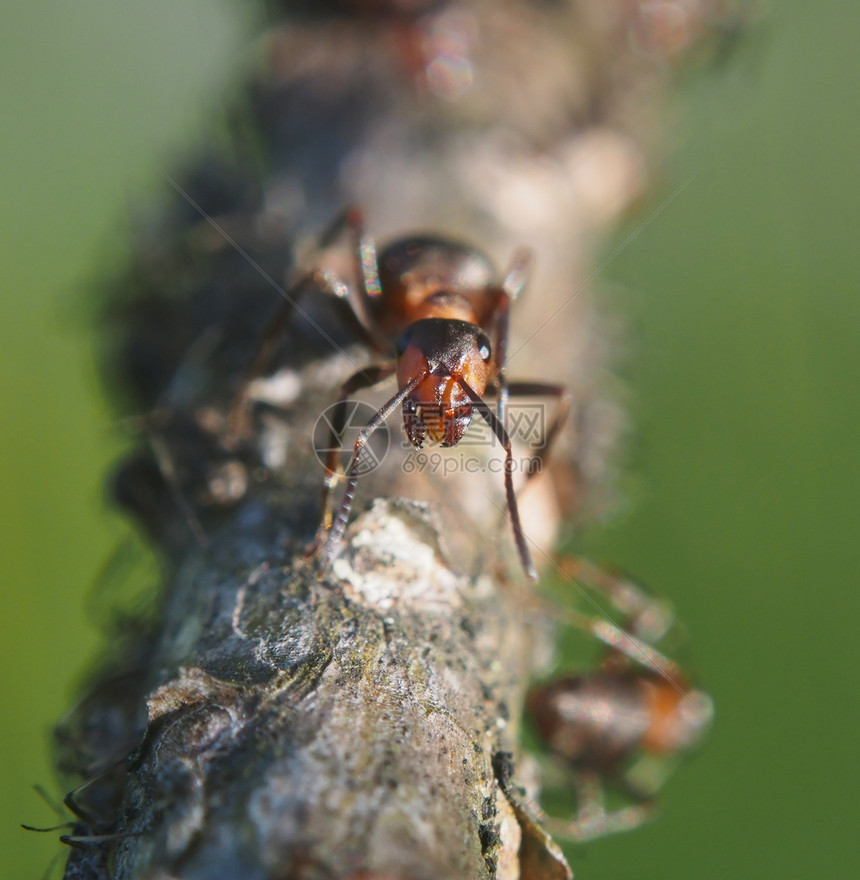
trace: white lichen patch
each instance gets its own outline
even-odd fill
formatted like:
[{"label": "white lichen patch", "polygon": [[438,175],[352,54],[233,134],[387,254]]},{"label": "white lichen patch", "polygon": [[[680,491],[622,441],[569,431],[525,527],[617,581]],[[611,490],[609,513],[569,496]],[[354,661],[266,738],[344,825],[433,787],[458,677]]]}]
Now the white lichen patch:
[{"label": "white lichen patch", "polygon": [[297,371],[289,369],[282,369],[272,375],[254,379],[249,383],[245,392],[248,398],[256,402],[265,403],[275,406],[284,407],[293,403],[298,399],[302,389],[302,381]]},{"label": "white lichen patch", "polygon": [[358,599],[379,610],[388,610],[400,602],[429,608],[438,607],[440,613],[450,614],[452,607],[459,606],[460,578],[452,572],[441,555],[433,526],[427,521],[424,509],[411,510],[415,505],[394,504],[380,498],[368,512],[361,516],[353,529],[346,549],[332,564],[333,573],[343,584],[345,594],[352,599]]}]

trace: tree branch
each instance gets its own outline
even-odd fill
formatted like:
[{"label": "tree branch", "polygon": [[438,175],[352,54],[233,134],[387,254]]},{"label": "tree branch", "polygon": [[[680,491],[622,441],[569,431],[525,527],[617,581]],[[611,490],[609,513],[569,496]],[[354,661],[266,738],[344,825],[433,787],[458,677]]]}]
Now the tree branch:
[{"label": "tree branch", "polygon": [[[138,413],[147,444],[118,471],[114,496],[143,526],[169,565],[162,607],[154,625],[124,635],[114,664],[60,731],[60,766],[88,781],[69,801],[79,815],[67,878],[376,878],[380,880],[559,880],[572,876],[559,851],[539,826],[516,777],[519,721],[526,683],[547,659],[549,636],[535,620],[504,514],[502,473],[410,474],[398,439],[381,468],[360,482],[356,519],[330,569],[306,553],[317,526],[323,473],[310,448],[315,420],[348,374],[369,362],[345,303],[308,284],[301,294],[290,283],[304,269],[295,256],[344,205],[361,205],[375,234],[399,234],[428,226],[488,247],[501,265],[519,244],[536,252],[537,277],[528,307],[514,313],[510,371],[565,381],[576,390],[576,423],[549,479],[536,479],[522,498],[524,531],[537,558],[554,542],[560,514],[582,516],[600,500],[619,417],[594,384],[604,356],[586,289],[589,244],[646,186],[651,108],[663,78],[663,56],[644,59],[629,49],[629,3],[604,16],[609,4],[476,0],[461,4],[419,4],[428,18],[371,4],[362,16],[340,17],[325,3],[274,28],[265,41],[265,66],[248,90],[248,107],[233,117],[230,156],[211,156],[173,183],[179,198],[136,248],[133,266],[110,299],[110,377]],[[251,431],[240,442],[230,424],[231,409],[272,312],[288,299],[272,374],[253,383]],[[353,268],[337,247],[313,255],[316,265],[356,284]]]}]

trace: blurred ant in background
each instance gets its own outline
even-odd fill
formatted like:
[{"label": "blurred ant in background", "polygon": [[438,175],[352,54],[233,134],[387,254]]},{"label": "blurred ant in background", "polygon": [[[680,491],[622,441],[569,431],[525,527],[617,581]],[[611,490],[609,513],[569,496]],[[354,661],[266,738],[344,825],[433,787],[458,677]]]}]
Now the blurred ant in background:
[{"label": "blurred ant in background", "polygon": [[[562,570],[605,596],[623,617],[622,625],[575,611],[562,612],[562,618],[575,627],[587,631],[608,646],[596,670],[562,675],[531,689],[525,708],[545,749],[560,762],[566,785],[575,791],[576,813],[572,820],[550,819],[548,827],[556,835],[582,841],[637,827],[655,815],[655,796],[676,761],[700,741],[713,716],[713,704],[708,694],[693,688],[681,668],[654,647],[674,623],[667,605],[644,592],[640,587],[582,560],[565,560]],[[604,800],[606,787],[619,792],[629,803],[615,810],[607,810]]]}]

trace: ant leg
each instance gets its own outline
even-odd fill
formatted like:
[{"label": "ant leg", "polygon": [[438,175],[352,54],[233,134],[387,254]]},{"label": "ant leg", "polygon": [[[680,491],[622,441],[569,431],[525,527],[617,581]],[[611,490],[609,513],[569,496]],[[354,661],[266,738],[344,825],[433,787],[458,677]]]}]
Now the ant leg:
[{"label": "ant leg", "polygon": [[558,402],[558,408],[552,420],[546,430],[540,444],[530,462],[526,477],[526,483],[542,470],[543,462],[548,458],[550,450],[566,420],[571,408],[571,397],[565,386],[540,382],[518,382],[508,383],[507,392],[510,397],[523,397],[542,396],[555,398]]},{"label": "ant leg", "polygon": [[532,251],[524,246],[516,250],[511,260],[510,265],[503,278],[500,286],[508,300],[515,300],[521,295],[528,282],[534,260]]},{"label": "ant leg", "polygon": [[347,301],[362,332],[371,346],[381,352],[389,352],[389,342],[375,318],[376,302],[381,295],[376,247],[372,238],[365,232],[362,212],[358,208],[350,207],[341,212],[321,238],[320,247],[329,246],[345,229],[350,234],[359,286],[346,284],[332,272],[326,271],[320,273],[327,287],[337,296]]},{"label": "ant leg", "polygon": [[63,835],[59,838],[61,842],[74,848],[88,850],[101,844],[129,838],[142,836],[140,832],[119,832],[99,835]]},{"label": "ant leg", "polygon": [[381,364],[368,367],[357,372],[342,384],[338,399],[332,411],[326,461],[326,475],[321,502],[321,520],[314,548],[320,545],[323,536],[331,527],[331,492],[339,476],[338,461],[346,413],[345,403],[352,394],[361,389],[373,387],[393,375],[396,367],[392,364]]},{"label": "ant leg", "polygon": [[41,784],[34,784],[32,787],[36,794],[46,803],[59,819],[65,820],[66,814],[62,807],[52,798]]},{"label": "ant leg", "polygon": [[576,816],[571,822],[550,818],[546,824],[553,835],[570,839],[577,842],[582,842],[633,829],[654,817],[655,805],[647,800],[609,812],[605,808],[603,793],[599,775],[592,772],[578,771],[573,779],[576,792],[577,808]]},{"label": "ant leg", "polygon": [[283,336],[301,299],[308,290],[313,288],[337,297],[341,297],[338,287],[339,283],[328,273],[313,269],[305,273],[290,289],[290,295],[282,301],[260,334],[259,351],[245,371],[238,390],[228,413],[228,425],[231,436],[238,438],[245,438],[249,436],[251,427],[250,418],[250,406],[251,400],[249,389],[253,382],[265,374],[270,365],[278,343]]},{"label": "ant leg", "polygon": [[109,765],[74,788],[63,797],[63,804],[77,817],[90,826],[95,826],[103,822],[94,816],[79,803],[77,799],[79,794],[87,788],[112,773],[127,766],[128,756],[124,757]]},{"label": "ant leg", "polygon": [[517,503],[513,485],[513,462],[510,438],[503,424],[481,397],[471,387],[466,381],[458,377],[457,382],[467,394],[475,407],[493,431],[503,447],[506,455],[505,466],[505,487],[508,507],[516,544],[522,565],[528,577],[533,581],[537,581],[537,576],[521,525]]},{"label": "ant leg", "polygon": [[633,635],[607,618],[585,614],[571,609],[562,609],[554,608],[552,612],[556,618],[591,635],[606,645],[616,655],[622,655],[635,664],[652,670],[680,691],[686,694],[687,684],[686,679],[679,665],[646,641]]},{"label": "ant leg", "polygon": [[619,612],[624,615],[624,630],[636,637],[650,643],[658,642],[671,627],[674,617],[671,607],[666,601],[649,594],[644,588],[624,576],[597,565],[580,557],[567,556],[560,559],[560,568],[563,574],[569,578],[579,580],[604,595]]},{"label": "ant leg", "polygon": [[[315,267],[301,274],[290,287],[290,293],[279,306],[261,333],[259,352],[246,371],[228,415],[228,423],[232,437],[247,437],[250,432],[248,389],[253,380],[264,374],[272,359],[278,341],[286,330],[301,297],[312,287],[348,302],[356,323],[356,329],[372,347],[382,351],[388,350],[385,339],[372,316],[372,299],[380,293],[375,247],[371,239],[364,233],[361,215],[357,209],[351,208],[340,213],[319,237],[313,248],[313,258],[317,256],[335,242],[345,229],[352,234],[355,260],[361,284],[358,291],[341,280],[335,273]],[[306,257],[301,261],[306,263],[310,260]]]},{"label": "ant leg", "polygon": [[495,343],[496,380],[498,388],[497,417],[504,425],[506,407],[508,396],[508,385],[505,375],[506,358],[509,330],[509,312],[510,302],[518,298],[527,284],[533,260],[532,252],[523,247],[515,252],[510,265],[500,284],[500,300],[496,312]]},{"label": "ant leg", "polygon": [[329,567],[342,541],[351,509],[359,475],[358,468],[361,452],[372,434],[379,428],[388,417],[426,377],[428,373],[423,371],[402,388],[378,410],[374,417],[361,431],[355,443],[352,457],[346,473],[347,483],[341,503],[330,530],[328,539],[322,552],[322,566]]},{"label": "ant leg", "polygon": [[162,435],[152,430],[147,439],[158,468],[168,488],[173,500],[186,522],[199,547],[206,548],[209,544],[209,539],[191,503],[182,488],[181,481],[168,445]]},{"label": "ant leg", "polygon": [[[678,663],[668,657],[654,646],[671,626],[674,617],[667,603],[646,593],[642,588],[630,581],[607,571],[587,561],[574,557],[569,557],[555,564],[559,572],[581,592],[597,613],[585,613],[575,609],[554,607],[547,611],[555,618],[589,634],[605,644],[611,650],[602,663],[605,668],[612,668],[622,657],[636,665],[649,669],[661,677],[681,694],[692,696],[698,692],[689,690],[689,680]],[[580,581],[605,596],[622,617],[620,624],[613,622],[594,600],[576,581]]]},{"label": "ant leg", "polygon": [[72,821],[68,821],[58,825],[49,827],[37,827],[21,823],[19,827],[27,831],[42,833],[47,833],[54,832],[61,829],[73,827],[76,824]]},{"label": "ant leg", "polygon": [[348,288],[347,293],[352,310],[379,352],[387,352],[390,348],[389,342],[374,316],[377,301],[382,293],[378,266],[377,251],[373,240],[364,229],[363,216],[358,208],[349,208],[346,213],[344,222],[352,234],[360,283],[358,289]]}]

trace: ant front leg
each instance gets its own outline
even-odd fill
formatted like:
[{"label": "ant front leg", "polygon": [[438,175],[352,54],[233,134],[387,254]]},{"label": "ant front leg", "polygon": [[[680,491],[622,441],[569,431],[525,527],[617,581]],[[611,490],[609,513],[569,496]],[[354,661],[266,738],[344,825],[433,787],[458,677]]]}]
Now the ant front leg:
[{"label": "ant front leg", "polygon": [[496,328],[496,359],[497,371],[494,381],[498,392],[497,417],[507,429],[507,404],[511,397],[549,397],[557,400],[558,407],[552,420],[544,432],[539,446],[529,465],[526,477],[526,483],[541,470],[543,462],[548,458],[550,450],[566,420],[571,407],[571,396],[565,387],[554,383],[534,382],[508,382],[505,372],[509,329],[509,315],[510,303],[521,295],[528,281],[532,263],[532,253],[526,249],[521,249],[515,254],[511,264],[501,283],[501,296],[497,311]]},{"label": "ant front leg", "polygon": [[263,376],[270,368],[278,343],[283,337],[296,311],[302,311],[299,303],[309,289],[313,289],[336,296],[341,296],[335,281],[329,274],[317,269],[312,269],[301,276],[291,288],[289,293],[283,291],[283,298],[274,313],[261,332],[258,344],[259,350],[245,372],[228,414],[228,425],[232,436],[236,438],[248,438],[251,430],[250,410],[251,398],[249,390],[253,382]]},{"label": "ant front leg", "polygon": [[375,317],[376,305],[381,293],[377,253],[373,239],[365,231],[362,212],[353,206],[341,213],[323,236],[320,247],[328,247],[345,231],[349,234],[358,285],[346,284],[332,272],[325,271],[321,273],[329,288],[337,296],[347,301],[365,340],[371,347],[382,353],[387,353],[390,347],[387,338]]}]

